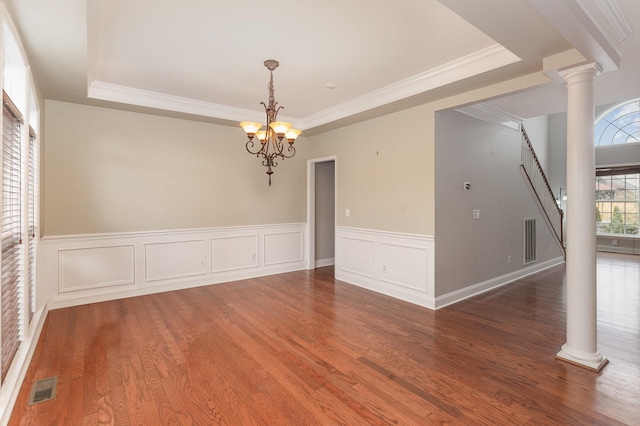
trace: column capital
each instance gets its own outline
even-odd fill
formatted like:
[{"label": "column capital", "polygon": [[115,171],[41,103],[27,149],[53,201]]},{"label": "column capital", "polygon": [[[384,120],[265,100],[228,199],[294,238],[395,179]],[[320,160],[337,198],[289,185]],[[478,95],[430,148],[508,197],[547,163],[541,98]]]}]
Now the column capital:
[{"label": "column capital", "polygon": [[585,76],[594,77],[602,72],[602,68],[598,63],[594,62],[589,62],[578,65],[565,68],[558,70],[559,76],[563,78],[567,82],[574,78],[578,76]]}]

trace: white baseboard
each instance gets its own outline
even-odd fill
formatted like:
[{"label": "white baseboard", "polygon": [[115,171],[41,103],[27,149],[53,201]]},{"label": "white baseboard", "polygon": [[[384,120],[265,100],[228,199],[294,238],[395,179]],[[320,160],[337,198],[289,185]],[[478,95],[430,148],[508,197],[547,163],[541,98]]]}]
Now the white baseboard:
[{"label": "white baseboard", "polygon": [[339,280],[431,309],[435,310],[501,286],[564,262],[564,258],[560,257],[536,264],[459,290],[445,295],[435,297],[434,255],[435,251],[435,239],[429,236],[413,235],[340,227],[336,233],[337,243],[335,276]]},{"label": "white baseboard", "polygon": [[9,421],[16,401],[32,359],[48,313],[48,309],[46,306],[33,314],[29,336],[22,341],[0,390],[0,425],[6,425]]},{"label": "white baseboard", "polygon": [[315,265],[316,269],[318,267],[333,266],[335,263],[335,258],[329,258],[327,259],[319,259],[315,260]]},{"label": "white baseboard", "polygon": [[540,263],[535,264],[513,272],[473,285],[464,288],[441,296],[438,296],[435,301],[435,309],[439,309],[444,307],[491,290],[510,283],[525,277],[565,262],[563,256]]}]

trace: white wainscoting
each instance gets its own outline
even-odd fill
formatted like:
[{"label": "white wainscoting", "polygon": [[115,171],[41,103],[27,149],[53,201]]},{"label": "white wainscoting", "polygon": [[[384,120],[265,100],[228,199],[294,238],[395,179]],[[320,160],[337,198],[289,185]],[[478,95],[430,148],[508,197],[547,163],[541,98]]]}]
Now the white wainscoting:
[{"label": "white wainscoting", "polygon": [[39,243],[38,262],[39,281],[48,287],[42,294],[52,295],[47,308],[52,309],[82,304],[231,281],[304,269],[308,266],[304,252],[306,233],[306,224],[285,224],[153,232],[49,237],[42,238]]},{"label": "white wainscoting", "polygon": [[64,248],[58,251],[58,288],[60,293],[79,291],[107,286],[111,287],[134,284],[135,262],[135,245],[113,245],[109,246],[82,248]]},{"label": "white wainscoting", "polygon": [[336,259],[335,274],[337,279],[435,310],[434,285],[434,238],[429,236],[405,234],[341,227],[336,228]]},{"label": "white wainscoting", "polygon": [[203,276],[207,274],[206,264],[206,244],[204,238],[199,240],[149,243],[144,244],[145,252],[145,282],[159,281],[176,278],[183,278],[199,276]]}]

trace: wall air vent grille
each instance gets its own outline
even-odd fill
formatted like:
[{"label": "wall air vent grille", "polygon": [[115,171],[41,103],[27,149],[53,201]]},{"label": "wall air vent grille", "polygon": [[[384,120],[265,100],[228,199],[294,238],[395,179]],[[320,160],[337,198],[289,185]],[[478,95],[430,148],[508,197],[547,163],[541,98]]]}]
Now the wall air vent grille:
[{"label": "wall air vent grille", "polygon": [[534,263],[536,260],[536,218],[523,218],[523,262],[526,266],[526,264]]}]

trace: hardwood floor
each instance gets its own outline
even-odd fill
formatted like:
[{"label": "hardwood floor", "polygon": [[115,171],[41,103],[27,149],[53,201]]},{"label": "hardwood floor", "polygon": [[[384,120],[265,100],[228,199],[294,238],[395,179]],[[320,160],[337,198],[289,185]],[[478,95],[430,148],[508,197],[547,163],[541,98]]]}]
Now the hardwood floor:
[{"label": "hardwood floor", "polygon": [[[600,253],[598,257],[599,349],[611,361],[600,375],[553,359],[565,339],[564,266],[560,266],[435,312],[333,280],[331,267],[70,308],[50,312],[9,425],[215,425],[412,424],[591,425],[640,424],[640,257]],[[26,405],[33,380],[59,375],[56,399],[31,406]]]}]

